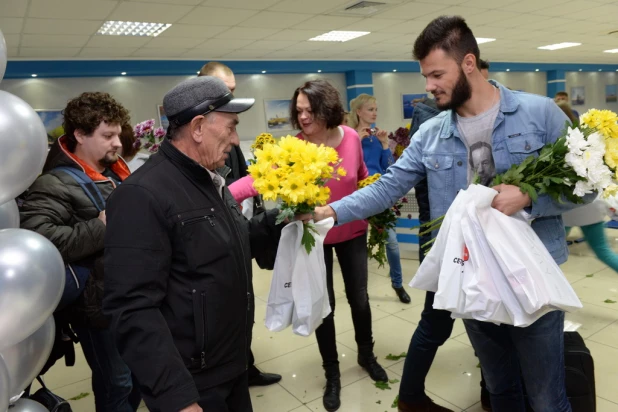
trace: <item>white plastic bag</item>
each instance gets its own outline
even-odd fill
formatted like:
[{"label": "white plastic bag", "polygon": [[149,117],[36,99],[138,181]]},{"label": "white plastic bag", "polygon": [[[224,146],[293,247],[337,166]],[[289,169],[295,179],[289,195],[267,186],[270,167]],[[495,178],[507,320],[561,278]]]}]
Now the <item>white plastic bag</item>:
[{"label": "white plastic bag", "polygon": [[[477,202],[477,214],[481,226],[491,248],[506,278],[522,308],[527,314],[534,315],[545,312],[544,307],[548,306],[552,308],[568,311],[581,308],[581,303],[563,273],[523,215],[513,217],[507,216],[490,206],[479,207]],[[475,199],[481,199],[484,192],[486,197],[491,189],[479,186],[473,189]]]},{"label": "white plastic bag", "polygon": [[250,197],[246,199],[241,203],[242,213],[247,219],[251,219],[253,217],[254,203],[254,197]]},{"label": "white plastic bag", "polygon": [[310,335],[330,312],[326,282],[326,270],[323,252],[323,242],[328,231],[334,224],[334,220],[330,218],[314,224],[318,233],[314,233],[316,244],[309,255],[301,244],[303,229],[303,223],[298,221],[292,222],[285,226],[282,232],[277,252],[267,307],[265,325],[270,331],[280,331],[292,324],[295,333],[304,336]]},{"label": "white plastic bag", "polygon": [[[326,269],[323,250],[323,242],[328,232],[334,224],[334,220],[330,218],[314,224],[317,232],[313,233],[315,240],[315,245],[310,254],[307,254],[305,248],[301,246],[292,277],[292,291],[294,302],[294,309],[292,317],[293,333],[304,336],[310,336],[316,328],[321,325],[323,319],[331,313],[326,280]],[[302,237],[302,224],[300,230]]]},{"label": "white plastic bag", "polygon": [[[439,231],[431,249],[423,261],[412,280],[410,281],[409,286],[417,289],[435,292],[438,290],[439,276],[441,270],[450,229],[454,215],[458,209],[459,204],[465,203],[467,194],[465,190],[461,190],[452,203],[443,220]],[[421,248],[423,245],[419,245]]]}]

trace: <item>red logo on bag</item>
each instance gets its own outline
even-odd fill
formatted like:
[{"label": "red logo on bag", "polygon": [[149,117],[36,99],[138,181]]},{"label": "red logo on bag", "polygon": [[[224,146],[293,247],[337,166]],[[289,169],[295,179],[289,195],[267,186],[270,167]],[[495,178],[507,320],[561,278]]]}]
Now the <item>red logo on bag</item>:
[{"label": "red logo on bag", "polygon": [[469,260],[469,252],[466,246],[464,244],[463,257],[463,261],[466,262]]}]

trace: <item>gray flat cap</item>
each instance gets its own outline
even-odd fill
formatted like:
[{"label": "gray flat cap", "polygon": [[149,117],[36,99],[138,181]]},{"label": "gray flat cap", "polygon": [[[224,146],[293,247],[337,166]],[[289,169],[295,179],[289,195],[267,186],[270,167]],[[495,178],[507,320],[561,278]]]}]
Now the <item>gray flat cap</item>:
[{"label": "gray flat cap", "polygon": [[182,82],[173,88],[164,96],[163,105],[165,113],[170,123],[177,127],[190,122],[195,116],[202,115],[215,111],[234,113],[240,113],[245,111],[252,107],[255,102],[254,98],[235,98],[222,80],[218,78],[210,76],[203,76],[189,79]]}]

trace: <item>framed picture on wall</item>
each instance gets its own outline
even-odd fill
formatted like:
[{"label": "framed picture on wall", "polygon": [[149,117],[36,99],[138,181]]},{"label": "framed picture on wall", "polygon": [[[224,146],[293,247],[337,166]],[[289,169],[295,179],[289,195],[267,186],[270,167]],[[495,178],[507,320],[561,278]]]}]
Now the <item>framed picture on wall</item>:
[{"label": "framed picture on wall", "polygon": [[35,110],[41,119],[44,125],[45,129],[47,133],[48,145],[51,146],[55,141],[58,138],[64,134],[64,130],[62,125],[63,121],[62,109],[54,110],[38,109]]},{"label": "framed picture on wall", "polygon": [[415,100],[422,99],[428,96],[425,94],[402,94],[402,108],[403,120],[408,120],[412,119],[414,108]]},{"label": "framed picture on wall", "polygon": [[618,102],[618,87],[617,83],[612,85],[606,85],[605,88],[605,99],[606,103],[614,103]]},{"label": "framed picture on wall", "polygon": [[573,106],[580,105],[584,105],[585,103],[585,86],[578,86],[576,87],[572,87],[571,90],[571,105]]},{"label": "framed picture on wall", "polygon": [[157,108],[159,122],[159,126],[163,128],[166,132],[169,125],[169,122],[166,115],[165,114],[164,109],[162,105],[158,105]]},{"label": "framed picture on wall", "polygon": [[264,105],[267,129],[270,132],[282,130],[291,130],[293,129],[291,124],[289,115],[290,99],[278,99],[276,100],[264,100]]}]

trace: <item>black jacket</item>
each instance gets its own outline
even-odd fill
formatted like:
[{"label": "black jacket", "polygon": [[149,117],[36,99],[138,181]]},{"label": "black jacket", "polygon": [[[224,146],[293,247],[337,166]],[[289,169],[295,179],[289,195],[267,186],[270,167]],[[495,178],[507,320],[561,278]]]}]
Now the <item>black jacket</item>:
[{"label": "black jacket", "polygon": [[242,374],[247,368],[246,350],[252,328],[254,305],[251,258],[255,257],[258,264],[265,255],[275,255],[281,228],[274,225],[278,210],[271,210],[247,222],[229,191],[224,189],[223,200],[217,192],[208,171],[181,153],[169,141],[165,141],[159,151],[118,188],[109,199],[107,214],[108,226],[105,239],[105,288],[104,310],[113,316],[112,325],[121,355],[136,377],[147,405],[152,411],[175,412],[197,401],[199,391],[221,384]]},{"label": "black jacket", "polygon": [[[111,180],[98,173],[83,163],[73,154],[69,152],[66,146],[66,138],[62,135],[53,145],[49,151],[42,175],[38,177],[25,194],[20,210],[21,228],[35,231],[49,239],[60,252],[65,264],[75,264],[89,268],[92,271],[83,294],[73,306],[71,322],[90,327],[103,328],[108,327],[108,320],[101,312],[103,293],[103,272],[102,267],[104,239],[106,227],[104,223],[98,219],[99,212],[81,187],[73,177],[64,172],[53,169],[60,166],[67,166],[84,171],[96,184],[104,199],[108,198],[116,186]],[[130,172],[124,161],[120,160],[110,168],[122,179],[126,178]]]}]

